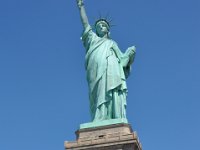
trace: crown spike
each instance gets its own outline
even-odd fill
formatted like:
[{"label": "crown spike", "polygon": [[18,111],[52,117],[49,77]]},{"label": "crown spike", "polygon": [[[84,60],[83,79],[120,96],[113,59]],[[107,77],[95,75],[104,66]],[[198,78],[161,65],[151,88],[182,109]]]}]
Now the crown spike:
[{"label": "crown spike", "polygon": [[106,21],[108,19],[110,15],[108,11],[105,17]]},{"label": "crown spike", "polygon": [[113,19],[111,18],[110,17],[109,13],[106,13],[108,14],[104,17],[102,16],[100,12],[99,13],[99,17],[97,20],[95,17],[95,22],[94,27],[101,21],[105,22],[108,26],[108,28],[115,26],[116,25],[111,24]]},{"label": "crown spike", "polygon": [[100,11],[98,12],[99,14],[99,19],[102,19],[102,16]]}]

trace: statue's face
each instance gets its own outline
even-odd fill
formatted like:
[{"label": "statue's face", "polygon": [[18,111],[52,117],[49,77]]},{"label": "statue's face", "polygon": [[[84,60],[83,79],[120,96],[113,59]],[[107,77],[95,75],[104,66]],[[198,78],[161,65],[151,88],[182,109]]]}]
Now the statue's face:
[{"label": "statue's face", "polygon": [[104,21],[99,21],[101,22],[97,23],[96,27],[96,31],[99,36],[102,37],[106,35],[107,35],[108,31],[109,33],[108,26]]}]

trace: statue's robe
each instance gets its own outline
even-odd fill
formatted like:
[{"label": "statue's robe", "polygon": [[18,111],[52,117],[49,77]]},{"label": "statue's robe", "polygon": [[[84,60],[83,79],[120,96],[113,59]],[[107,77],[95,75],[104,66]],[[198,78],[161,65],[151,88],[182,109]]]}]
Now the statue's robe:
[{"label": "statue's robe", "polygon": [[93,121],[97,121],[109,119],[122,118],[126,118],[126,104],[127,86],[125,81],[130,71],[130,63],[126,66],[122,66],[122,63],[129,61],[130,57],[125,53],[123,54],[119,49],[116,43],[112,40],[108,38],[101,38],[96,35],[92,30],[89,25],[84,31],[82,36],[82,40],[86,51],[85,61],[85,65],[87,73],[87,78],[89,89],[90,107],[92,119]]}]

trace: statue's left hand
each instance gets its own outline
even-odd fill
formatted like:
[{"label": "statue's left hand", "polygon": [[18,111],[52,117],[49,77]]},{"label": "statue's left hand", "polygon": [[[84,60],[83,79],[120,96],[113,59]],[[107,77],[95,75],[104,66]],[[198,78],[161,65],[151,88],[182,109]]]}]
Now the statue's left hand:
[{"label": "statue's left hand", "polygon": [[129,56],[133,56],[134,53],[136,53],[136,47],[134,46],[132,46],[128,48],[127,51]]}]

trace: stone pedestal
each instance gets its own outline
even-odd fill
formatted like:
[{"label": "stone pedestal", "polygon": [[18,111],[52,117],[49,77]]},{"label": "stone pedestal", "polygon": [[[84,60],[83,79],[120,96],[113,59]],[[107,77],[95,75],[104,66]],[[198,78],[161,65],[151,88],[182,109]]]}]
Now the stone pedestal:
[{"label": "stone pedestal", "polygon": [[142,148],[138,138],[136,132],[133,132],[130,125],[121,123],[122,124],[116,124],[103,126],[99,127],[87,128],[76,131],[76,137],[77,135],[76,141],[71,142],[65,141],[65,149],[68,150],[142,150]]}]

